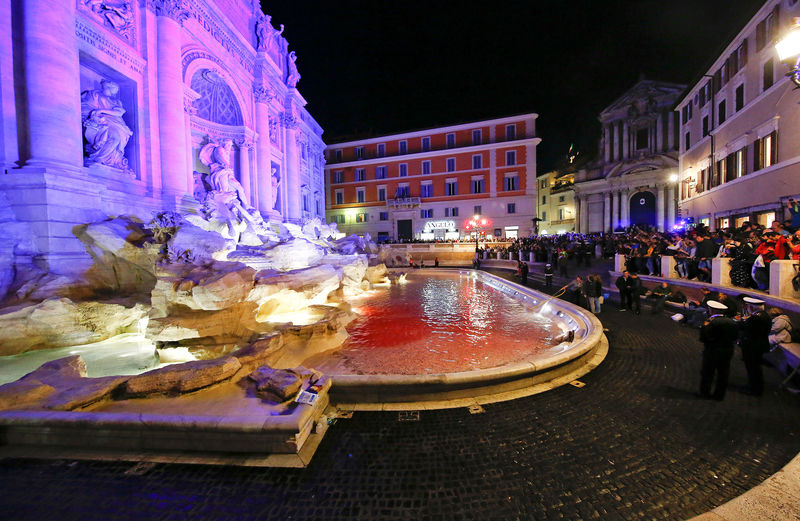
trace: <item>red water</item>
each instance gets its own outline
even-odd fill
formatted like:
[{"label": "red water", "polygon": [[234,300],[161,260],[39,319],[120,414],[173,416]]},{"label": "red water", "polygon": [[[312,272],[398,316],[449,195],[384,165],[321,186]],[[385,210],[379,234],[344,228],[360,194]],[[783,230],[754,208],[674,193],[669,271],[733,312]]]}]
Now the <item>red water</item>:
[{"label": "red water", "polygon": [[380,289],[354,302],[354,310],[361,316],[347,327],[350,337],[341,349],[315,365],[329,374],[438,374],[490,368],[518,361],[555,344],[553,338],[561,333],[560,329],[546,318],[535,314],[522,303],[467,275],[445,272],[428,275],[411,272],[407,283]]}]

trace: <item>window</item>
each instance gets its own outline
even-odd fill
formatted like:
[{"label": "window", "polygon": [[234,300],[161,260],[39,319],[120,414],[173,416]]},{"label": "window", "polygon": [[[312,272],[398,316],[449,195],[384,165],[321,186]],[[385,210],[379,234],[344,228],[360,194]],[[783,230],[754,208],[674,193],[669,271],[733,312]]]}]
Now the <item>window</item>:
[{"label": "window", "polygon": [[342,150],[335,150],[335,157],[337,161],[341,161],[342,159]]},{"label": "window", "polygon": [[500,228],[495,228],[493,234],[496,237],[501,237],[502,235],[502,229]]},{"label": "window", "polygon": [[364,148],[362,147],[355,147],[354,152],[355,158],[360,159],[364,157]]},{"label": "window", "polygon": [[429,161],[423,161],[422,164],[422,173],[423,175],[427,175],[431,174],[431,162]]},{"label": "window", "polygon": [[733,169],[737,178],[746,175],[746,148],[743,147],[734,153],[734,164]]},{"label": "window", "polygon": [[725,122],[727,114],[726,111],[726,100],[722,100],[718,105],[718,124],[720,125]]},{"label": "window", "polygon": [[546,195],[542,195],[542,200],[541,204],[543,205],[547,203],[547,197]]},{"label": "window", "polygon": [[542,214],[542,219],[543,221],[547,221],[547,215],[546,211],[543,211]]},{"label": "window", "polygon": [[446,195],[450,196],[457,195],[458,193],[457,181],[453,180],[452,181],[448,180],[445,185],[446,191]]},{"label": "window", "polygon": [[739,46],[731,55],[729,59],[731,71],[730,72],[731,76],[735,75],[739,71],[743,70],[747,62],[747,38]]},{"label": "window", "polygon": [[433,209],[421,209],[420,212],[420,217],[423,218],[432,218],[433,216]]},{"label": "window", "polygon": [[420,187],[420,197],[433,197],[433,187],[431,183],[425,183],[427,184],[422,184]]},{"label": "window", "polygon": [[510,214],[514,214],[515,212],[515,203],[508,203],[507,206],[507,213]]},{"label": "window", "polygon": [[399,153],[400,154],[406,154],[407,152],[407,141],[405,140],[401,140],[398,145]]},{"label": "window", "polygon": [[735,110],[737,112],[743,108],[744,104],[744,85],[740,84],[736,89],[735,94]]},{"label": "window", "polygon": [[774,10],[763,20],[758,24],[756,32],[756,50],[759,51],[772,42],[776,36],[777,32],[778,14],[777,12],[778,8],[777,5]]},{"label": "window", "polygon": [[343,204],[343,190],[336,190],[335,195],[335,200],[337,205],[339,205]]},{"label": "window", "polygon": [[334,215],[334,222],[341,224],[345,223],[345,216],[344,214]]},{"label": "window", "polygon": [[365,169],[361,168],[357,168],[356,170],[355,168],[355,176],[354,180],[357,181],[363,181],[367,178],[366,177]]},{"label": "window", "polygon": [[561,203],[565,202],[565,196],[559,196],[558,202],[559,201]]},{"label": "window", "polygon": [[366,222],[367,220],[367,214],[365,213],[357,213],[356,216],[356,222],[361,223]]},{"label": "window", "polygon": [[382,143],[377,145],[377,156],[380,157],[384,157],[386,154],[386,148],[385,144]]},{"label": "window", "polygon": [[758,170],[769,167],[777,162],[777,132],[773,131],[772,133],[758,140],[754,144],[754,170]]},{"label": "window", "polygon": [[638,150],[649,149],[649,133],[647,128],[641,128],[636,131],[636,149]]},{"label": "window", "polygon": [[504,178],[504,190],[509,191],[517,190],[518,188],[519,180],[518,175],[511,175]]},{"label": "window", "polygon": [[421,141],[421,147],[423,152],[425,151],[429,151],[430,149],[430,137],[423,137]]},{"label": "window", "polygon": [[357,191],[357,202],[360,203],[364,203],[365,201],[365,188],[361,187],[356,189],[356,193]]},{"label": "window", "polygon": [[343,183],[344,181],[344,172],[342,171],[336,171],[334,172],[333,173],[333,183]]},{"label": "window", "polygon": [[512,140],[516,138],[516,124],[508,124],[510,125],[506,125],[506,130],[505,128],[506,135],[506,140]]},{"label": "window", "polygon": [[456,159],[454,158],[447,158],[446,161],[446,171],[448,172],[452,172],[456,171]]},{"label": "window", "polygon": [[387,178],[387,166],[380,166],[376,167],[376,179],[383,179]]},{"label": "window", "polygon": [[506,151],[506,166],[509,166],[516,165],[516,151],[510,150],[512,151]]},{"label": "window", "polygon": [[453,207],[451,208],[445,208],[445,217],[455,217],[459,216],[458,207]]},{"label": "window", "polygon": [[456,138],[455,133],[448,133],[446,136],[446,147],[449,148],[454,148],[456,145]]},{"label": "window", "polygon": [[702,136],[705,137],[709,135],[709,119],[707,115],[703,117],[702,124]]},{"label": "window", "polygon": [[546,180],[542,180],[540,183],[540,188],[542,189],[546,189],[548,186],[548,181]]},{"label": "window", "polygon": [[315,207],[316,213],[317,215],[321,215],[321,203],[319,199],[317,198],[315,201]]},{"label": "window", "polygon": [[472,141],[473,145],[480,145],[482,142],[482,131],[479,129],[477,129],[472,131]]},{"label": "window", "polygon": [[763,89],[761,90],[765,91],[771,87],[774,83],[774,61],[772,57],[764,63],[763,68],[762,81]]},{"label": "window", "polygon": [[402,162],[399,166],[399,177],[406,177],[408,174],[408,164]]},{"label": "window", "polygon": [[482,155],[473,155],[472,158],[472,168],[475,169],[481,169],[482,167]]},{"label": "window", "polygon": [[484,192],[484,181],[481,177],[481,179],[473,179],[471,182],[471,193],[475,194],[479,194]]},{"label": "window", "polygon": [[381,201],[386,201],[386,188],[382,187],[381,187],[379,188],[378,189],[378,200]]},{"label": "window", "polygon": [[690,121],[693,115],[693,105],[690,101],[681,111],[681,124],[685,124]]},{"label": "window", "polygon": [[475,205],[474,208],[473,215],[482,215],[482,207],[479,205]]},{"label": "window", "polygon": [[708,99],[710,99],[710,82],[708,82],[699,90],[699,106],[704,107]]},{"label": "window", "polygon": [[380,212],[379,215],[379,220],[384,221],[388,221],[388,212]]},{"label": "window", "polygon": [[397,187],[395,195],[396,198],[406,198],[410,197],[410,189],[408,185],[409,184],[402,184]]},{"label": "window", "polygon": [[302,201],[303,211],[308,212],[309,210],[308,198],[308,194],[303,194],[302,197]]},{"label": "window", "polygon": [[691,136],[690,132],[687,131],[684,136],[684,149],[687,150],[690,148],[691,142]]}]

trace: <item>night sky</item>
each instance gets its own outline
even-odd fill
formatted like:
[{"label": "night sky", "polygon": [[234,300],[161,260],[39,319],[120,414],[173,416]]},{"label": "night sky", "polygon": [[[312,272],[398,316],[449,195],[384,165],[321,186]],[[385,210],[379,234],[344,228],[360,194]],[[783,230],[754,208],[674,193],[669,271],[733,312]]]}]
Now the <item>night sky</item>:
[{"label": "night sky", "polygon": [[643,76],[650,79],[681,83],[693,82],[761,6],[764,0],[553,0],[462,2],[446,0],[408,1],[370,0],[262,0],[263,11],[273,16],[273,25],[286,24],[284,35],[298,55],[297,65],[302,77],[297,87],[309,103],[307,108],[325,130],[325,143],[531,112],[538,112],[539,172],[553,166],[573,142],[584,155],[594,155],[599,134],[598,114]]}]

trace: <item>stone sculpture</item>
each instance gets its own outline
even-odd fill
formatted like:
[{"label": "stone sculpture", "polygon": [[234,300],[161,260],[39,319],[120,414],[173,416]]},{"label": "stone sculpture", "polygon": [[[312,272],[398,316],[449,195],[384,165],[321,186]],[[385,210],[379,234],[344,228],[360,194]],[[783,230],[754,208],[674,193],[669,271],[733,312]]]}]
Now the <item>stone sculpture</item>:
[{"label": "stone sculpture", "polygon": [[84,91],[81,96],[81,112],[86,143],[87,165],[99,164],[128,171],[128,162],[125,156],[125,148],[133,133],[122,118],[126,111],[118,97],[119,87],[117,83],[109,80],[102,80],[100,89]]},{"label": "stone sculpture", "polygon": [[284,26],[282,23],[279,30],[275,30],[271,23],[271,15],[262,15],[256,23],[255,29],[257,40],[257,50],[259,51],[270,52],[278,38],[284,31]]},{"label": "stone sculpture", "polygon": [[126,39],[130,41],[132,37],[134,17],[132,2],[131,0],[83,0],[84,6],[100,17],[103,21],[105,25],[111,27]]},{"label": "stone sculpture", "polygon": [[271,180],[272,191],[271,192],[271,208],[277,210],[276,205],[277,204],[278,190],[281,183],[280,176],[277,171],[277,168],[273,167],[272,169]]},{"label": "stone sculpture", "polygon": [[300,73],[298,71],[296,64],[297,57],[295,52],[291,51],[288,55],[288,63],[287,86],[291,88],[295,88],[297,84],[301,77]]}]

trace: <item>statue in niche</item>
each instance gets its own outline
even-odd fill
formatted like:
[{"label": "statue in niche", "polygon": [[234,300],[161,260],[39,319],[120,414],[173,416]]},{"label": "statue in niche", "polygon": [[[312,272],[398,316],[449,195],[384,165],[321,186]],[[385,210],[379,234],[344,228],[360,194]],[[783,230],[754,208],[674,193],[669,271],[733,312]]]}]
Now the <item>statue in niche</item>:
[{"label": "statue in niche", "polygon": [[291,88],[295,88],[297,84],[301,77],[300,73],[298,71],[296,64],[297,57],[295,52],[291,51],[288,55],[288,63],[287,86]]},{"label": "statue in niche", "polygon": [[259,51],[270,52],[274,46],[274,44],[284,31],[284,26],[282,23],[279,30],[275,30],[271,23],[271,15],[262,15],[256,23],[257,50]]},{"label": "statue in niche", "polygon": [[132,0],[83,0],[83,4],[89,9],[103,19],[104,23],[118,32],[130,40],[129,32],[133,29],[134,16],[132,4]]},{"label": "statue in niche", "polygon": [[271,197],[271,208],[277,210],[276,205],[277,204],[278,190],[281,183],[280,176],[276,167],[272,167],[271,178],[271,184],[272,188]]},{"label": "statue in niche", "polygon": [[126,146],[133,133],[122,118],[126,111],[118,97],[119,87],[117,83],[109,80],[102,80],[100,89],[84,91],[81,95],[81,113],[86,143],[87,164],[99,164],[128,171],[128,162],[124,155]]},{"label": "statue in niche", "polygon": [[236,178],[233,169],[233,141],[230,139],[224,139],[221,144],[210,142],[201,149],[200,154],[200,158],[201,162],[209,167],[210,171],[208,178],[208,182],[212,191],[230,195],[236,198],[242,207],[249,210],[253,208],[247,203],[247,197],[242,186]]}]

